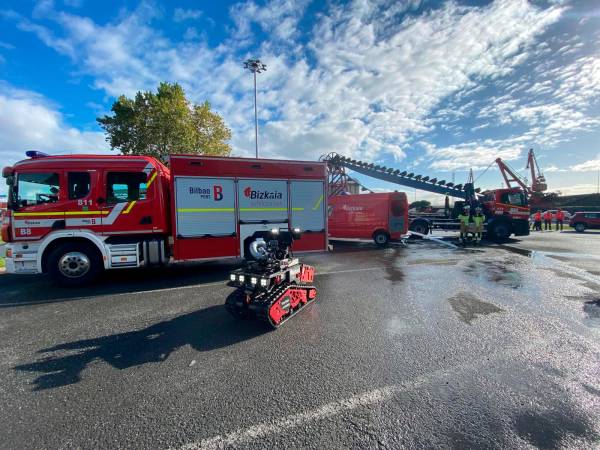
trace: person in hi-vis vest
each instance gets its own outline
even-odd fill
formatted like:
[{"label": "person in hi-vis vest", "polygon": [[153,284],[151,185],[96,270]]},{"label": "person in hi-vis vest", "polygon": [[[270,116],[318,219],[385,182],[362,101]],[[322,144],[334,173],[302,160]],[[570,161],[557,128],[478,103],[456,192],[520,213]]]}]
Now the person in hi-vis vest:
[{"label": "person in hi-vis vest", "polygon": [[473,221],[475,225],[475,241],[477,245],[479,245],[482,237],[483,230],[483,226],[485,221],[485,217],[482,213],[482,209],[479,205],[475,209],[475,213],[473,216]]},{"label": "person in hi-vis vest", "polygon": [[459,242],[462,244],[466,244],[466,239],[469,228],[470,210],[470,205],[465,205],[463,209],[463,213],[458,216],[458,218],[460,225],[460,235]]}]

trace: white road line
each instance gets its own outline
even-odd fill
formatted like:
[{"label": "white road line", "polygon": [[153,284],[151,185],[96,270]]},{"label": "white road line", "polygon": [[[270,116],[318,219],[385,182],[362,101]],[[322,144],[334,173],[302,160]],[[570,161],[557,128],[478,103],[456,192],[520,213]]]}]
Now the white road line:
[{"label": "white road line", "polygon": [[401,393],[419,388],[427,384],[446,380],[450,374],[457,375],[466,371],[473,371],[484,367],[498,360],[505,359],[513,359],[518,355],[522,355],[525,351],[534,350],[539,351],[540,348],[551,344],[548,340],[536,339],[530,345],[505,352],[500,352],[483,357],[479,360],[461,364],[444,369],[437,370],[403,383],[383,387],[352,396],[348,398],[328,403],[312,411],[298,412],[274,421],[257,424],[246,428],[242,428],[227,434],[219,435],[173,448],[170,450],[219,449],[229,447],[239,447],[254,440],[280,434],[288,430],[301,426],[308,422],[315,421],[335,416],[362,407],[386,402]]}]

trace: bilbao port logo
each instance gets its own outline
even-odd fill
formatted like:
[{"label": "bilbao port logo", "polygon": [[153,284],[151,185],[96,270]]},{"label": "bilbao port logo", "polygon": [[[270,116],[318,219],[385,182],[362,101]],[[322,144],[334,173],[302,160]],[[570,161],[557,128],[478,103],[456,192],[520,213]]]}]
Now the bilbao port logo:
[{"label": "bilbao port logo", "polygon": [[224,198],[223,191],[223,187],[220,185],[213,185],[212,192],[210,188],[198,187],[189,187],[189,194],[197,195],[204,199],[210,199],[211,197],[215,201],[220,201]]},{"label": "bilbao port logo", "polygon": [[250,186],[245,188],[243,192],[245,197],[250,199],[269,200],[273,200],[282,199],[282,193],[278,191],[257,190],[253,189]]}]

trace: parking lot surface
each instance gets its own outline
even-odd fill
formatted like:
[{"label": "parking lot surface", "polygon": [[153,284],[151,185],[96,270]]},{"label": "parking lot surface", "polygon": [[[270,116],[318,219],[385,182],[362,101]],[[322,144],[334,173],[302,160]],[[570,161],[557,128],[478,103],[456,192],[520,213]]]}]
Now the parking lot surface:
[{"label": "parking lot surface", "polygon": [[254,321],[237,321],[228,315],[222,305],[231,288],[224,285],[230,265],[210,264],[156,270],[107,273],[97,285],[78,289],[59,289],[45,277],[0,275],[0,447],[5,448],[228,448],[455,447],[484,448],[555,447],[588,448],[600,446],[600,233],[540,233],[504,244],[463,250],[422,240],[380,249],[370,244],[334,243],[334,252],[303,257],[317,268],[318,301],[275,332]]}]

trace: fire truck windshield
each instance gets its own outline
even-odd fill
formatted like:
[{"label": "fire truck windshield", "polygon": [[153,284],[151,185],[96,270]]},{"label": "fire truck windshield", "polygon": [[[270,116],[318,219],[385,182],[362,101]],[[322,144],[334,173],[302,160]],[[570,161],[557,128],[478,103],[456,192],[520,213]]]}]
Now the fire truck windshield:
[{"label": "fire truck windshield", "polygon": [[18,208],[56,202],[59,198],[59,174],[49,172],[47,173],[21,173],[17,174],[16,181],[13,185],[11,195],[13,200],[11,203],[12,208]]},{"label": "fire truck windshield", "polygon": [[524,194],[519,192],[508,192],[503,194],[501,199],[502,203],[518,206],[527,206],[527,200]]}]

